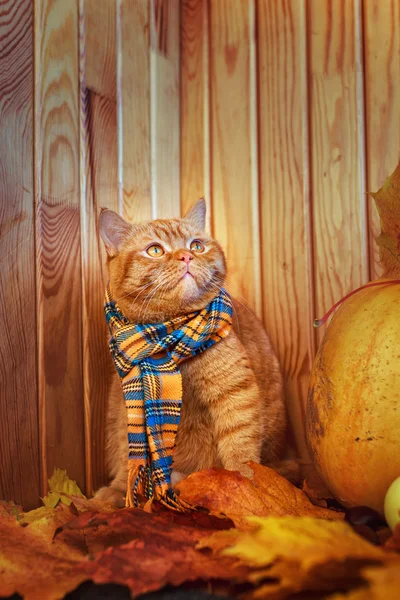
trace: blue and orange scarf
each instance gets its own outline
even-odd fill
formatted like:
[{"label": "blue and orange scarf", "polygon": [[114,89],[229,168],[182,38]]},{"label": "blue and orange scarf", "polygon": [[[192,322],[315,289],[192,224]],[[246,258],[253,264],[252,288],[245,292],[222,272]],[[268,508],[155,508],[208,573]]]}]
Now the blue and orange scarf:
[{"label": "blue and orange scarf", "polygon": [[138,496],[156,499],[172,508],[183,511],[190,510],[190,506],[179,500],[171,486],[171,476],[175,439],[179,425],[182,400],[182,382],[179,363],[202,352],[227,336],[231,330],[232,320],[232,304],[228,293],[224,290],[200,311],[184,315],[163,323],[143,324],[130,323],[122,313],[113,299],[109,287],[106,291],[105,313],[111,336],[109,347],[121,380],[127,411],[128,453],[128,477],[126,506],[138,506]]}]

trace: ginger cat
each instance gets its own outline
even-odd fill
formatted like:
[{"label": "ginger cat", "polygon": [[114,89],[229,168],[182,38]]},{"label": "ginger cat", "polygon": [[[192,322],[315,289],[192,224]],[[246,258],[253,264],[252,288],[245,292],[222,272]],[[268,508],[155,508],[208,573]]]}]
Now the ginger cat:
[{"label": "ginger cat", "polygon": [[[278,459],[285,442],[286,423],[281,374],[278,362],[261,322],[241,304],[233,299],[234,309],[232,330],[228,337],[197,356],[184,361],[180,366],[183,388],[181,415],[174,454],[174,468],[171,479],[173,485],[188,474],[208,467],[219,466],[251,476],[252,471],[245,463],[250,460],[267,463]],[[203,199],[197,202],[184,218],[164,219],[131,225],[111,210],[103,210],[100,215],[100,232],[108,254],[108,268],[113,296],[125,316],[132,322],[141,323],[160,322],[182,314],[202,309],[217,295],[225,280],[226,266],[224,254],[218,242],[204,232],[206,206]],[[109,395],[107,434],[108,466],[113,479],[110,486],[101,488],[95,496],[123,506],[127,477],[127,416],[119,376],[115,373]]]}]

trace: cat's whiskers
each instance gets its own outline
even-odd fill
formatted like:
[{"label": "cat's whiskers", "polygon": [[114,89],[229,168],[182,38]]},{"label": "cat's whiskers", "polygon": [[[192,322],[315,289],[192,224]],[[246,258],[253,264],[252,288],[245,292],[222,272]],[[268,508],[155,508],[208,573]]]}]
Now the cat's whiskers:
[{"label": "cat's whiskers", "polygon": [[[129,292],[120,297],[115,299],[115,302],[118,302],[123,299],[129,296],[133,295],[134,291],[137,291],[138,288],[136,288],[133,292]],[[149,283],[143,287],[144,286],[139,286],[140,292],[139,290],[139,294],[141,293],[150,287],[153,283],[154,282],[151,282]],[[137,297],[136,295],[135,299]]]},{"label": "cat's whiskers", "polygon": [[164,291],[159,297],[159,300],[160,302],[164,300],[165,295],[168,290],[168,288],[167,286],[172,279],[171,277],[166,283]]},{"label": "cat's whiskers", "polygon": [[153,282],[150,282],[147,286],[140,291],[134,298],[131,303],[131,307],[132,309],[134,305],[137,301],[140,295],[147,289],[152,285],[153,285]]},{"label": "cat's whiskers", "polygon": [[[164,293],[160,295],[160,301],[165,297],[165,293],[169,290],[169,287],[171,283],[175,284],[176,276],[177,276],[176,269],[169,267],[166,269],[163,267],[156,273],[154,279],[157,280],[159,276],[162,276],[162,279],[158,285],[147,294],[143,300],[137,319],[138,323],[141,320],[145,321],[145,316],[150,304],[156,293],[165,288],[163,291]],[[145,290],[143,289],[135,298],[132,303],[136,302],[139,295]],[[147,287],[154,284],[152,281]]]},{"label": "cat's whiskers", "polygon": [[[154,297],[157,291],[159,290],[165,285],[169,283],[169,279],[166,283],[164,279],[146,296],[146,297],[143,301],[142,305],[139,312],[138,319],[137,319],[139,323],[141,318],[145,319],[146,310],[148,309],[151,301]],[[141,317],[142,311],[143,308],[143,317]],[[147,300],[147,304],[146,306],[146,302]]]}]

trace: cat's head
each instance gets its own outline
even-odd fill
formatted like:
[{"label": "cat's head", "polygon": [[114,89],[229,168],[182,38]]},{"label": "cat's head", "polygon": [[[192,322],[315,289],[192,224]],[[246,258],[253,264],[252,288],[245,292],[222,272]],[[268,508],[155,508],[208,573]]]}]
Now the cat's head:
[{"label": "cat's head", "polygon": [[162,219],[132,225],[111,210],[103,210],[100,215],[100,233],[107,251],[111,289],[114,298],[127,318],[133,322],[159,322],[186,313],[204,308],[218,293],[224,282],[226,271],[225,257],[219,244],[205,232],[205,222],[206,208],[205,201],[201,198],[183,218]]}]

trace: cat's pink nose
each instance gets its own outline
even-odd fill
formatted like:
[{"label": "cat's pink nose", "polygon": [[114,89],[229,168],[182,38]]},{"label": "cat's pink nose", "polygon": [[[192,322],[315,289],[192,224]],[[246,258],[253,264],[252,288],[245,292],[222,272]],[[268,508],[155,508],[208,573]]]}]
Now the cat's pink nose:
[{"label": "cat's pink nose", "polygon": [[188,252],[184,251],[180,251],[177,256],[177,260],[181,260],[185,262],[188,265],[191,260],[193,260],[193,256]]}]

